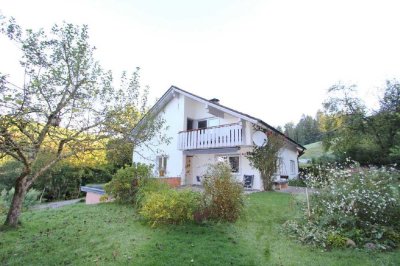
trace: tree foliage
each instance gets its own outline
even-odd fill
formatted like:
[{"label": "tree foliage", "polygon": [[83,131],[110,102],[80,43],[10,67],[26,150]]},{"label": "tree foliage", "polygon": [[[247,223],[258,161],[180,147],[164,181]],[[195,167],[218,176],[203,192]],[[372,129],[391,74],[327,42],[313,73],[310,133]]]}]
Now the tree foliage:
[{"label": "tree foliage", "polygon": [[266,145],[258,147],[254,147],[248,158],[252,166],[259,170],[260,172],[264,190],[268,191],[272,191],[273,181],[273,175],[277,172],[279,165],[278,158],[280,150],[284,147],[285,143],[285,139],[281,136],[277,134],[271,133],[268,137],[268,141]]},{"label": "tree foliage", "polygon": [[299,143],[304,145],[319,141],[321,140],[321,132],[319,126],[319,118],[320,116],[318,112],[315,119],[311,116],[303,114],[301,118],[297,124],[292,123],[294,122],[289,122],[284,125],[284,131],[285,135]]},{"label": "tree foliage", "polygon": [[387,81],[384,90],[384,95],[380,101],[380,105],[378,110],[369,110],[357,95],[356,85],[348,86],[339,84],[331,87],[329,91],[330,96],[324,104],[324,112],[321,127],[324,132],[324,137],[323,142],[325,147],[332,149],[338,158],[350,157],[358,161],[363,164],[370,164],[383,165],[400,161],[397,153],[400,142],[399,136],[400,132],[400,83],[396,80],[392,81]]},{"label": "tree foliage", "polygon": [[[104,71],[94,57],[95,48],[89,44],[88,27],[69,24],[54,25],[49,32],[28,30],[24,31],[12,20],[1,19],[1,31],[20,48],[23,55],[20,62],[25,74],[22,86],[16,86],[9,82],[4,74],[0,74],[0,157],[11,157],[22,164],[23,168],[15,182],[15,194],[5,223],[12,226],[17,226],[24,196],[38,178],[60,161],[73,156],[77,158],[104,148],[104,141],[112,136],[131,141],[133,145],[152,138],[160,133],[161,119],[147,119],[141,126],[135,138],[131,137],[132,129],[148,110],[147,103],[148,89],[142,90],[138,80],[138,70],[129,78],[124,72],[119,89],[115,88],[111,71]],[[131,119],[127,119],[127,115],[136,114]]]}]

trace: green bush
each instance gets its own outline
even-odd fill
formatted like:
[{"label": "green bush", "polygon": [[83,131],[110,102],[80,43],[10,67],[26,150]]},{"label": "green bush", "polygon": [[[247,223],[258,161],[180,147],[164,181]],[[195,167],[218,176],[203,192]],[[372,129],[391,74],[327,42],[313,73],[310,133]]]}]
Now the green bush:
[{"label": "green bush", "polygon": [[302,187],[307,187],[307,186],[304,180],[299,178],[295,178],[297,179],[290,179],[288,183],[289,186]]},{"label": "green bush", "polygon": [[145,200],[147,195],[154,192],[159,192],[161,191],[170,189],[170,186],[165,182],[161,182],[159,179],[155,178],[145,178],[139,180],[138,188],[135,197],[135,207],[140,208]]},{"label": "green bush", "polygon": [[136,193],[137,193],[140,180],[147,179],[151,177],[151,168],[143,164],[134,164],[131,166],[127,166],[118,170],[113,176],[112,180],[104,186],[105,191],[114,198],[116,202],[123,203],[134,203],[136,198]]},{"label": "green bush", "polygon": [[22,165],[23,164],[18,161],[14,160],[1,161],[0,159],[0,192],[4,189],[9,190],[15,185],[15,181],[16,179],[22,171]]},{"label": "green bush", "polygon": [[[0,213],[5,213],[8,209],[11,204],[15,189],[13,188],[8,191],[7,192],[4,188],[1,192],[0,197]],[[34,189],[30,189],[25,196],[25,198],[23,202],[23,209],[27,209],[39,203],[38,198],[40,194],[40,192]]]},{"label": "green bush", "polygon": [[204,190],[203,197],[203,208],[206,209],[209,214],[209,218],[214,220],[234,222],[238,219],[243,209],[244,203],[244,198],[243,185],[237,182],[232,175],[230,166],[224,163],[217,163],[219,164],[210,165],[203,181]]},{"label": "green bush", "polygon": [[[394,169],[360,168],[356,165],[346,168],[332,168],[324,170],[325,175],[317,178],[309,177],[307,182],[309,186],[318,188],[315,193],[310,196],[310,217],[306,216],[302,219],[291,222],[293,230],[293,224],[298,224],[298,232],[291,230],[294,236],[304,243],[318,244],[322,242],[327,246],[337,247],[337,239],[333,239],[334,235],[339,235],[353,240],[360,248],[367,243],[374,243],[380,248],[385,250],[397,247],[400,243],[394,232],[400,232],[400,173]],[[323,228],[328,233],[322,237],[325,239],[304,239],[304,235],[310,234]]]},{"label": "green bush", "polygon": [[[33,188],[42,192],[43,192],[43,198],[48,201],[72,199],[80,197],[80,186],[89,183],[105,183],[111,181],[111,173],[113,170],[110,165],[99,165],[94,168],[85,166],[77,166],[71,165],[65,162],[60,162],[47,171],[35,181]],[[9,190],[15,185],[15,181],[22,170],[22,163],[14,160],[9,160],[0,162],[0,192],[4,189]]]},{"label": "green bush", "polygon": [[71,199],[78,198],[80,195],[80,186],[90,183],[105,183],[110,181],[112,177],[108,168],[103,165],[96,168],[73,166],[66,164],[57,165],[47,172],[36,181],[34,187],[39,190],[44,191],[44,196],[48,201]]},{"label": "green bush", "polygon": [[342,248],[346,246],[346,244],[347,238],[338,234],[332,232],[328,234],[327,239],[327,245],[334,248]]},{"label": "green bush", "polygon": [[290,236],[295,237],[299,242],[316,246],[326,247],[326,243],[328,235],[329,229],[327,228],[322,228],[317,226],[310,221],[300,221],[302,222],[297,221],[289,220],[284,223],[283,228],[285,233],[286,233]]},{"label": "green bush", "polygon": [[140,214],[154,226],[160,224],[178,224],[194,220],[193,216],[195,212],[199,208],[201,197],[199,193],[188,190],[179,191],[171,189],[148,193],[144,202],[140,210]]}]

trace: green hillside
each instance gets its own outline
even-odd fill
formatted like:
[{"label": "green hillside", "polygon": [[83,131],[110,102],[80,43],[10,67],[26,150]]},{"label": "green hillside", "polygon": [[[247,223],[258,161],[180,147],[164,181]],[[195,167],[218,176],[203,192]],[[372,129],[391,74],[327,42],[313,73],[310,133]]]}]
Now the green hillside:
[{"label": "green hillside", "polygon": [[303,145],[305,146],[307,150],[305,152],[300,158],[301,159],[307,159],[318,158],[324,155],[329,155],[333,153],[331,151],[325,152],[321,141],[313,143],[307,145]]}]

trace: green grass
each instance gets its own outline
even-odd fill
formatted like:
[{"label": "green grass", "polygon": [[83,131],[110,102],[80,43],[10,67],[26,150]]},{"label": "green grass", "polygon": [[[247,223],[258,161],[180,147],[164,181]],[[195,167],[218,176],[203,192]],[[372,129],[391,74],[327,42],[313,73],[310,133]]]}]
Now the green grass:
[{"label": "green grass", "polygon": [[111,203],[92,205],[79,204],[58,209],[25,212],[22,216],[23,226],[17,230],[5,231],[0,232],[0,265],[175,265],[339,265],[400,265],[400,255],[399,251],[388,253],[370,252],[354,250],[336,250],[328,252],[301,245],[289,239],[282,233],[281,224],[295,215],[293,196],[281,193],[256,193],[249,196],[245,216],[235,224],[175,225],[151,228],[140,220],[132,208]]},{"label": "green grass", "polygon": [[324,150],[323,145],[321,141],[320,141],[318,142],[317,142],[305,145],[306,149],[304,154],[300,157],[303,159],[307,159],[318,158],[324,155],[329,155],[333,153],[329,151],[327,152]]}]

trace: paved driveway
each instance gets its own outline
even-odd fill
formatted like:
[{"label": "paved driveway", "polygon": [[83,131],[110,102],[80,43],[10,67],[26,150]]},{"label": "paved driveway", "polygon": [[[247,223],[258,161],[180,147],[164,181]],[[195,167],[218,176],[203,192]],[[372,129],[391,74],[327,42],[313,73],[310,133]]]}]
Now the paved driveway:
[{"label": "paved driveway", "polygon": [[[286,193],[297,194],[305,194],[306,192],[306,188],[304,187],[300,187],[288,186],[288,188],[280,190],[275,190],[278,192]],[[316,191],[313,189],[309,188],[307,189],[308,193],[313,193]]]}]

